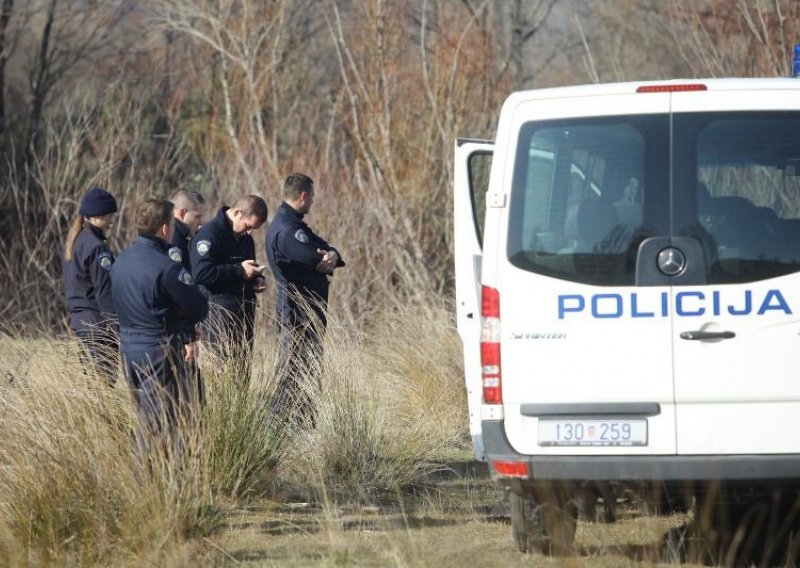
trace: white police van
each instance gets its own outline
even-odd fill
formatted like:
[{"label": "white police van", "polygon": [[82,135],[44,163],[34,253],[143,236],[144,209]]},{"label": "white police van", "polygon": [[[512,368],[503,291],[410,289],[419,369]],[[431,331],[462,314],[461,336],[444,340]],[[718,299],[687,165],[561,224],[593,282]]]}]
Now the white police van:
[{"label": "white police van", "polygon": [[458,140],[455,149],[455,245],[458,330],[463,342],[471,431],[477,457],[488,461],[493,477],[510,490],[513,534],[521,550],[568,550],[576,529],[574,494],[582,487],[603,482],[660,484],[666,492],[689,487],[701,492],[711,481],[745,485],[797,484],[800,474],[800,81],[788,79],[724,79],[607,84],[536,90],[512,94],[503,105],[495,141]]}]

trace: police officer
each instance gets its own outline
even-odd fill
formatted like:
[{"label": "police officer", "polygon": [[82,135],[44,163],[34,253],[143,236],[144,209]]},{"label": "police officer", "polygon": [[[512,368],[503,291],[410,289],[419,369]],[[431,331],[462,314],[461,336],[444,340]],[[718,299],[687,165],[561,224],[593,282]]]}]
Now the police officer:
[{"label": "police officer", "polygon": [[221,207],[216,216],[203,225],[192,240],[190,251],[192,273],[197,283],[206,289],[210,296],[211,314],[203,328],[204,338],[220,358],[234,362],[234,371],[243,383],[249,382],[255,308],[255,295],[266,289],[262,273],[264,267],[258,265],[255,260],[255,247],[251,232],[260,228],[267,218],[267,206],[263,199],[253,194],[240,199],[230,207]]},{"label": "police officer", "polygon": [[85,366],[92,368],[111,385],[115,381],[117,365],[118,349],[116,335],[116,316],[112,301],[110,271],[114,261],[114,255],[106,241],[106,231],[111,227],[117,207],[116,199],[104,189],[92,188],[82,196],[77,214],[74,218],[67,236],[63,254],[63,272],[70,327],[82,343],[84,352],[81,357]]},{"label": "police officer", "polygon": [[111,270],[113,302],[119,318],[121,346],[125,375],[131,389],[141,422],[140,442],[145,448],[165,434],[174,434],[178,421],[190,407],[190,402],[197,397],[188,367],[195,357],[191,334],[194,326],[207,316],[208,306],[206,298],[195,284],[189,271],[169,257],[168,252],[174,231],[173,204],[166,200],[149,199],[136,208],[135,221],[138,237],[121,255]]},{"label": "police officer", "polygon": [[173,193],[170,199],[174,206],[175,229],[169,253],[170,258],[183,264],[184,268],[191,270],[189,249],[191,240],[201,225],[205,214],[206,202],[202,194],[195,190],[187,189],[179,189]]},{"label": "police officer", "polygon": [[275,407],[285,412],[290,402],[299,405],[301,412],[310,411],[307,400],[302,396],[301,373],[304,365],[318,357],[321,340],[327,321],[326,314],[330,279],[336,268],[346,266],[338,251],[313,232],[302,219],[310,211],[314,197],[313,180],[306,174],[294,173],[286,178],[283,190],[284,201],[278,209],[267,231],[265,245],[269,264],[277,283],[277,296],[276,315],[281,340],[278,367],[284,372],[279,384]]},{"label": "police officer", "polygon": [[[174,206],[173,213],[175,225],[171,246],[168,252],[171,259],[182,264],[187,271],[191,271],[189,248],[192,238],[201,225],[206,211],[206,201],[202,194],[195,190],[189,189],[179,189],[171,195],[170,200]],[[188,365],[197,385],[197,395],[200,403],[205,404],[205,390],[198,366],[195,361]],[[198,339],[196,329],[192,328],[191,342],[195,343]]]}]

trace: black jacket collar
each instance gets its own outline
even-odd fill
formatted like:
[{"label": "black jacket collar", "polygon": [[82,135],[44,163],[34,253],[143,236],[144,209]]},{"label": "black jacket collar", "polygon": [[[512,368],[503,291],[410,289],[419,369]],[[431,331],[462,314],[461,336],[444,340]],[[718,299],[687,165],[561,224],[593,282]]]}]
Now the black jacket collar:
[{"label": "black jacket collar", "polygon": [[98,238],[103,241],[106,241],[106,237],[103,231],[99,228],[93,225],[87,221],[84,221],[83,228],[87,229]]},{"label": "black jacket collar", "polygon": [[297,219],[298,221],[302,221],[305,215],[297,211],[286,202],[284,200],[279,207],[279,211],[286,215],[290,216]]},{"label": "black jacket collar", "polygon": [[171,245],[165,242],[165,241],[158,237],[147,235],[142,235],[140,234],[137,238],[135,242],[154,248],[157,250],[166,254],[170,246]]},{"label": "black jacket collar", "polygon": [[188,226],[188,225],[179,219],[176,218],[175,221],[174,228],[176,236],[182,239],[187,241],[191,240],[191,231]]},{"label": "black jacket collar", "polygon": [[234,232],[233,227],[232,221],[228,217],[226,213],[231,208],[228,206],[224,206],[219,209],[216,217],[216,221],[221,229],[225,229],[229,231],[236,239],[241,236]]}]

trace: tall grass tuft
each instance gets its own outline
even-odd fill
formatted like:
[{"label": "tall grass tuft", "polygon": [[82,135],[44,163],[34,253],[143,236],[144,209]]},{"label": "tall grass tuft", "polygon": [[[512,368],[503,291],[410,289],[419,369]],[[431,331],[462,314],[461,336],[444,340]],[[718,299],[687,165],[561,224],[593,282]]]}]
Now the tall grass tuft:
[{"label": "tall grass tuft", "polygon": [[[327,497],[368,500],[385,493],[400,490],[441,465],[441,457],[464,445],[467,438],[464,394],[457,346],[446,309],[432,310],[424,325],[412,306],[389,312],[373,326],[362,331],[345,318],[333,317],[326,334],[324,357],[317,380],[308,380],[305,388],[316,410],[314,423],[305,422],[294,431],[282,472],[323,492]],[[306,365],[309,376],[314,374],[314,361]]]},{"label": "tall grass tuft", "polygon": [[439,457],[462,457],[471,453],[471,445],[468,428],[467,398],[463,377],[462,349],[453,318],[454,309],[444,299],[434,302],[420,298],[415,302],[406,303],[385,311],[368,332],[369,349],[365,352],[370,364],[381,376],[391,377],[400,388],[382,394],[393,397],[392,403],[401,421],[423,425],[429,432],[430,442]]},{"label": "tall grass tuft", "polygon": [[1,337],[0,375],[6,379],[0,387],[0,437],[3,441],[0,462],[0,556],[39,563],[70,559],[79,564],[127,561],[160,563],[189,552],[186,543],[219,530],[223,519],[219,498],[253,489],[265,465],[273,462],[274,437],[263,427],[265,414],[256,393],[237,394],[237,389],[221,387],[213,371],[205,373],[212,379],[211,399],[201,417],[201,429],[182,423],[180,451],[153,451],[144,456],[136,441],[137,420],[128,391],[121,380],[110,389],[100,377],[83,373],[73,342],[38,342]]},{"label": "tall grass tuft", "polygon": [[270,380],[272,373],[272,354],[268,349],[266,354],[257,353],[253,361],[253,378],[248,379],[241,376],[240,365],[226,363],[208,352],[203,370],[208,401],[203,414],[204,459],[214,493],[232,498],[263,494],[273,487],[275,479],[275,472],[282,453],[286,435],[284,426],[273,419],[271,408],[274,386]]},{"label": "tall grass tuft", "polygon": [[[127,410],[123,393],[104,388],[99,377],[83,376],[73,355],[56,356],[31,350],[25,343],[5,339],[4,344],[5,372],[9,380],[0,393],[0,435],[4,441],[0,477],[0,492],[3,496],[2,519],[27,554],[43,561],[69,552],[89,561],[102,556],[106,549],[126,537],[126,513],[132,500],[133,463],[130,454],[133,418]],[[8,367],[12,358],[15,362],[26,361],[27,365]]]}]

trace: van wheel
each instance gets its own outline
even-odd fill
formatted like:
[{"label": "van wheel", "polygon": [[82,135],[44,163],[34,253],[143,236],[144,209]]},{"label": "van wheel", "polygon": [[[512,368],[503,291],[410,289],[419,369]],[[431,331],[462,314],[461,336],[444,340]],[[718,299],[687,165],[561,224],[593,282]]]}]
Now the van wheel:
[{"label": "van wheel", "polygon": [[524,553],[535,552],[556,555],[566,555],[571,553],[577,524],[577,505],[571,500],[560,500],[551,495],[536,499],[531,491],[520,494],[512,492],[510,496],[510,513],[513,537],[520,551]]}]

